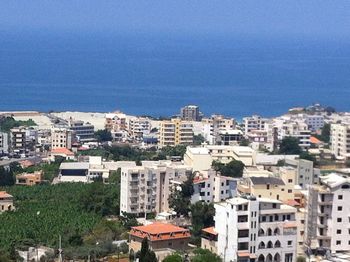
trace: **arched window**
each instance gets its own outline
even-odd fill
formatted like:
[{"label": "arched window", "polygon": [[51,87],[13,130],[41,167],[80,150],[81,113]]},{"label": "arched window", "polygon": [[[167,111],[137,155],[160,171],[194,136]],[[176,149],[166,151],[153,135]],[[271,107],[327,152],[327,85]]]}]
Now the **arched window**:
[{"label": "arched window", "polygon": [[279,228],[276,228],[274,231],[274,235],[280,235],[280,231]]},{"label": "arched window", "polygon": [[281,262],[281,257],[279,253],[276,253],[274,257],[274,262]]},{"label": "arched window", "polygon": [[270,254],[269,253],[266,257],[266,262],[272,262],[272,255]]},{"label": "arched window", "polygon": [[270,228],[268,228],[267,233],[268,236],[271,236],[272,234],[272,229]]},{"label": "arched window", "polygon": [[258,258],[258,262],[264,262],[265,260],[265,259],[264,255],[261,254]]},{"label": "arched window", "polygon": [[270,240],[267,244],[267,248],[273,248],[273,244]]},{"label": "arched window", "polygon": [[258,236],[264,236],[265,234],[264,230],[261,228],[260,228],[258,232]]},{"label": "arched window", "polygon": [[265,249],[265,245],[264,242],[260,242],[259,246],[257,247],[260,249]]},{"label": "arched window", "polygon": [[340,187],[343,189],[349,189],[350,187],[350,185],[349,184],[345,184]]},{"label": "arched window", "polygon": [[276,248],[280,248],[281,246],[281,244],[279,240],[278,239],[275,243],[274,247]]}]

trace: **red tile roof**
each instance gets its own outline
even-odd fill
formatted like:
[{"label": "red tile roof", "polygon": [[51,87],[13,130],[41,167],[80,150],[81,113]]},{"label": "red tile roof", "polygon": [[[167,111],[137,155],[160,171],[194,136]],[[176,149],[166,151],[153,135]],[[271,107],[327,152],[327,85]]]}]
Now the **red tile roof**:
[{"label": "red tile roof", "polygon": [[313,136],[310,137],[310,142],[313,144],[319,144],[323,142],[321,141],[315,137]]},{"label": "red tile roof", "polygon": [[147,237],[152,241],[168,240],[173,239],[184,238],[188,238],[190,237],[190,233],[188,229],[183,228],[175,226],[171,224],[159,223],[155,223],[149,225],[132,227],[130,233],[133,237],[134,236],[142,238]]},{"label": "red tile roof", "polygon": [[61,154],[70,155],[74,155],[74,153],[68,149],[66,148],[54,148],[56,149],[52,149],[51,152],[53,154]]},{"label": "red tile roof", "polygon": [[218,235],[218,233],[216,232],[214,227],[210,227],[202,229],[202,231],[208,233],[212,235]]},{"label": "red tile roof", "polygon": [[13,196],[9,194],[5,191],[0,191],[0,198],[12,198]]},{"label": "red tile roof", "polygon": [[300,206],[300,203],[292,199],[290,199],[284,202],[284,203],[291,206],[296,207],[296,206]]}]

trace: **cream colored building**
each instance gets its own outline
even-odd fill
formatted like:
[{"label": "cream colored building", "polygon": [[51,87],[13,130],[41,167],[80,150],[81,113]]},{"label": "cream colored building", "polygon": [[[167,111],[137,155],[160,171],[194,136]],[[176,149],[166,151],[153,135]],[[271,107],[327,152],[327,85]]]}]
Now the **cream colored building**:
[{"label": "cream colored building", "polygon": [[72,143],[73,135],[71,130],[64,128],[52,128],[51,131],[51,149],[64,148],[71,149],[72,147]]},{"label": "cream colored building", "polygon": [[160,123],[159,135],[159,139],[158,143],[159,147],[169,146],[184,145],[191,145],[193,142],[193,124],[190,122],[186,121],[182,121],[181,119],[176,118],[169,120],[165,120]]},{"label": "cream colored building", "polygon": [[9,194],[5,191],[0,191],[0,213],[7,211],[11,211],[15,209],[14,207],[13,200],[13,196]]},{"label": "cream colored building", "polygon": [[346,160],[350,158],[350,124],[331,124],[331,136],[330,140],[331,146],[331,151],[334,156],[339,160]]}]

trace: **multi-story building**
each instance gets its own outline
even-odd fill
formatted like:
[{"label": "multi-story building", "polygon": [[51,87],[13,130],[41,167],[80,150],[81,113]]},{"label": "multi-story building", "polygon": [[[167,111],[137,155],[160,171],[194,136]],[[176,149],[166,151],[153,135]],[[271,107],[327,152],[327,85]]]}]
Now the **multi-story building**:
[{"label": "multi-story building", "polygon": [[214,170],[209,170],[207,171],[199,172],[195,175],[193,183],[193,189],[194,191],[191,198],[191,202],[195,203],[199,201],[203,201],[209,203],[218,202],[223,201],[229,198],[235,197],[237,193],[237,187],[238,179],[230,177],[222,176]]},{"label": "multi-story building", "polygon": [[129,119],[129,123],[128,125],[130,134],[132,138],[136,140],[140,140],[142,139],[144,135],[146,135],[150,134],[151,128],[152,128],[150,119],[149,119],[145,117],[132,117]]},{"label": "multi-story building", "polygon": [[297,237],[296,210],[295,208],[281,203],[280,201],[268,199],[251,197],[248,198],[236,197],[221,203],[215,204],[215,228],[203,229],[202,247],[210,247],[226,262],[234,261],[245,262],[258,261],[256,262],[275,261],[281,261],[292,262],[296,261]]},{"label": "multi-story building", "polygon": [[62,148],[72,149],[73,132],[70,130],[66,128],[52,128],[51,131],[51,149]]},{"label": "multi-story building", "polygon": [[39,184],[42,182],[42,171],[36,171],[33,173],[26,173],[18,174],[16,177],[16,185],[22,185],[31,186]]},{"label": "multi-story building", "polygon": [[241,130],[237,130],[231,129],[233,130],[221,131],[218,134],[218,135],[216,143],[222,145],[237,145],[243,138],[243,134]]},{"label": "multi-story building", "polygon": [[322,129],[324,125],[324,116],[322,115],[306,115],[305,118],[306,124],[308,125],[309,129],[310,130],[314,132],[318,131]]},{"label": "multi-story building", "polygon": [[229,118],[222,115],[212,115],[211,117],[202,119],[203,128],[202,129],[202,133],[205,139],[209,144],[213,145],[217,144],[217,142],[219,138],[219,133],[221,132],[225,133],[226,131],[229,132],[236,129],[236,123],[234,119],[233,118]]},{"label": "multi-story building", "polygon": [[192,123],[187,121],[182,121],[181,119],[175,118],[177,119],[165,120],[160,123],[159,135],[159,139],[158,143],[159,147],[169,146],[184,145],[191,145],[193,142],[193,125]]},{"label": "multi-story building", "polygon": [[13,204],[13,196],[9,194],[5,191],[0,191],[0,213],[7,211],[11,211],[15,209],[14,205]]},{"label": "multi-story building", "polygon": [[74,133],[78,141],[83,142],[90,142],[95,140],[94,135],[94,126],[91,124],[87,122],[87,123],[82,122],[84,121],[79,121],[70,119],[68,128]]},{"label": "multi-story building", "polygon": [[244,130],[244,134],[247,135],[252,131],[259,130],[265,130],[265,126],[268,121],[269,120],[258,115],[253,115],[250,117],[244,117],[243,120]]},{"label": "multi-story building", "polygon": [[311,185],[317,184],[319,181],[320,173],[320,169],[316,168],[314,168],[314,166],[313,162],[308,160],[302,159],[285,159],[285,166],[288,166],[296,169],[297,172],[296,177],[296,184],[300,186],[303,189],[307,189],[308,186]]},{"label": "multi-story building", "polygon": [[350,124],[348,123],[343,123],[339,124],[331,124],[331,136],[330,140],[331,146],[331,151],[334,156],[339,160],[346,160],[350,158]]},{"label": "multi-story building", "polygon": [[140,215],[153,212],[157,213],[169,211],[170,210],[168,200],[173,185],[173,181],[185,181],[193,169],[180,163],[173,163],[170,161],[143,161],[141,166],[125,166],[121,168],[120,211],[122,215],[125,212]]},{"label": "multi-story building", "polygon": [[125,130],[127,129],[128,121],[127,122],[127,117],[124,113],[120,112],[114,112],[116,113],[112,113],[106,114],[105,119],[105,128],[113,133],[118,131]]},{"label": "multi-story building", "polygon": [[9,151],[8,134],[3,132],[0,132],[0,154],[4,153],[8,153]]},{"label": "multi-story building", "polygon": [[11,134],[10,132],[11,138],[11,151],[17,154],[22,154],[26,153],[27,148],[26,137],[26,129],[23,127],[17,127],[19,128],[15,128],[11,129]]},{"label": "multi-story building", "polygon": [[321,177],[321,185],[309,186],[307,205],[306,245],[310,247],[313,251],[319,248],[327,249],[334,253],[339,252],[350,251],[350,230],[349,226],[350,218],[350,204],[348,201],[350,198],[350,178],[341,176],[337,174],[334,173]]},{"label": "multi-story building", "polygon": [[200,114],[199,107],[195,105],[188,105],[182,108],[181,109],[180,116],[182,120],[189,121],[200,121]]}]

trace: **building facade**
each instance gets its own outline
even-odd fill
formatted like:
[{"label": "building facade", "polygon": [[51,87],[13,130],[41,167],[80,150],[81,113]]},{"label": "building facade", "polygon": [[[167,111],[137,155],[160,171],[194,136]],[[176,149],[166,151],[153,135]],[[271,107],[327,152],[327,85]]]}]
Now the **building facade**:
[{"label": "building facade", "polygon": [[159,147],[171,146],[182,145],[191,145],[193,142],[193,124],[190,122],[181,120],[176,118],[177,119],[166,120],[161,122],[160,124],[159,135],[159,139],[158,143]]},{"label": "building facade", "polygon": [[195,105],[189,105],[182,108],[181,109],[180,116],[182,120],[189,121],[200,121],[200,114],[199,107]]},{"label": "building facade", "polygon": [[350,124],[348,124],[342,123],[344,124],[331,124],[331,133],[330,137],[331,149],[332,154],[339,160],[346,160],[350,158]]},{"label": "building facade", "polygon": [[51,149],[64,148],[71,149],[72,147],[73,136],[73,132],[70,130],[66,128],[52,128],[51,131]]}]

